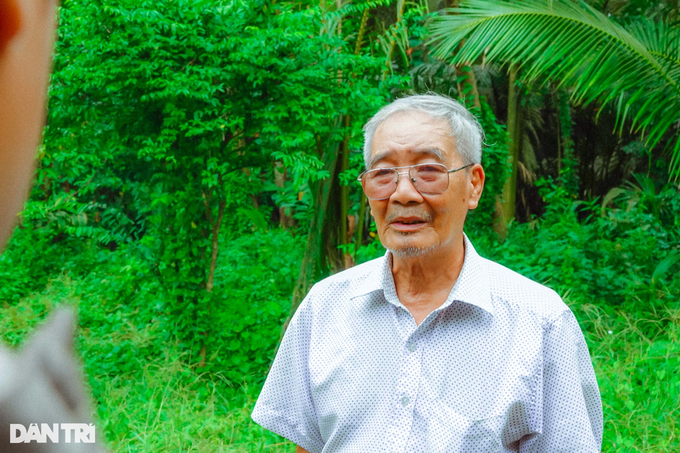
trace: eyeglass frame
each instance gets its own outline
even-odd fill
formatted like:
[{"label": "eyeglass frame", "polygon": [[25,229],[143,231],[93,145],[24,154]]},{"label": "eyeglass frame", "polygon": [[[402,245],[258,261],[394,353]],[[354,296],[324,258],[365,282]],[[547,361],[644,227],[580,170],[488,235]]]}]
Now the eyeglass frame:
[{"label": "eyeglass frame", "polygon": [[[415,167],[429,165],[435,165],[445,167],[448,174],[450,174],[475,165],[475,163],[471,163],[455,169],[448,169],[444,164],[433,162],[431,163],[422,163],[409,166],[393,167],[383,167],[366,170],[360,174],[357,178],[358,181],[362,182],[362,189],[366,197],[372,200],[388,200],[396,191],[399,184],[399,175],[404,174],[409,175],[409,179],[414,188],[422,195],[437,195],[446,191],[449,186],[449,180],[447,176],[447,185],[441,192],[433,193],[424,193],[419,190],[413,178],[410,177],[410,170]],[[385,170],[394,170],[403,169],[405,168],[409,169],[404,172],[396,172],[397,176],[395,188],[393,192],[388,197],[382,198],[372,198],[367,195],[365,191],[362,179],[364,175],[372,171]]]}]

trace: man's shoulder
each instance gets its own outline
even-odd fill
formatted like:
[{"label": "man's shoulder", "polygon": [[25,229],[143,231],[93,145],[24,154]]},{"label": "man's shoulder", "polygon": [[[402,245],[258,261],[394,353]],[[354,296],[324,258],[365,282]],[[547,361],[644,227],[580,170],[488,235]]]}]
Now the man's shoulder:
[{"label": "man's shoulder", "polygon": [[499,263],[484,258],[488,268],[491,296],[495,303],[505,304],[510,308],[521,310],[527,310],[536,314],[545,320],[551,320],[565,312],[570,310],[556,291],[544,285],[532,280],[513,270]]},{"label": "man's shoulder", "polygon": [[346,282],[355,282],[363,279],[381,267],[384,262],[385,258],[384,256],[357,265],[332,275],[320,281],[319,283],[334,284]]},{"label": "man's shoulder", "polygon": [[355,266],[327,277],[316,283],[309,292],[314,296],[322,296],[325,292],[332,291],[336,297],[344,292],[350,295],[362,285],[367,279],[371,279],[377,284],[379,283],[378,279],[380,270],[384,262],[384,256]]}]

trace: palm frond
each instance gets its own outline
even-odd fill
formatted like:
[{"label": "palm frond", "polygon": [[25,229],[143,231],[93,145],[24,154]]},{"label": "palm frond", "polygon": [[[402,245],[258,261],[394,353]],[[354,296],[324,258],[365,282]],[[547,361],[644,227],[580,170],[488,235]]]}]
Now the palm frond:
[{"label": "palm frond", "polygon": [[[680,119],[680,72],[677,27],[640,21],[629,31],[583,2],[578,3],[567,0],[534,0],[529,2],[480,0],[465,0],[461,7],[447,10],[449,14],[436,18],[430,28],[435,54],[454,63],[475,61],[482,55],[486,63],[516,63],[520,66],[523,79],[527,82],[553,80],[560,86],[572,88],[572,100],[577,103],[586,104],[597,101],[603,105],[612,104],[618,112],[618,129],[628,121],[633,129],[645,136],[648,146],[654,147]],[[680,177],[680,141],[676,140],[673,149],[671,171]]]},{"label": "palm frond", "polygon": [[676,81],[680,82],[680,27],[670,25],[664,22],[658,22],[643,17],[629,24],[627,27],[633,37],[643,44],[650,52]]}]

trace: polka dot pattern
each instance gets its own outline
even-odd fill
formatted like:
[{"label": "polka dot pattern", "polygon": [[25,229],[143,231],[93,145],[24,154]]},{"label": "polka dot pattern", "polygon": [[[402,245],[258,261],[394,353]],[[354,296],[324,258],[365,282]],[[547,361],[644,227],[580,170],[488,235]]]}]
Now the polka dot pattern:
[{"label": "polka dot pattern", "polygon": [[599,452],[603,426],[601,399],[587,347],[574,315],[555,292],[477,254],[465,236],[465,259],[461,273],[446,302],[418,325],[398,299],[392,274],[390,254],[328,278],[314,286],[293,317],[251,417],[259,424],[287,438],[312,453],[380,453]]}]

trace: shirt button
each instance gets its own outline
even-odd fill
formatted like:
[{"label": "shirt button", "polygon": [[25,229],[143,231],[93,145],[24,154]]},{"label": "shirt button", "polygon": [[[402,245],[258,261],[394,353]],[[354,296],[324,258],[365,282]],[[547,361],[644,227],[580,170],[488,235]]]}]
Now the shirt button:
[{"label": "shirt button", "polygon": [[406,396],[405,396],[401,398],[401,403],[403,406],[407,406],[408,405],[410,401],[408,397]]},{"label": "shirt button", "polygon": [[410,341],[412,342],[409,342],[407,347],[409,352],[413,352],[415,351],[417,347],[415,343],[416,342]]}]

